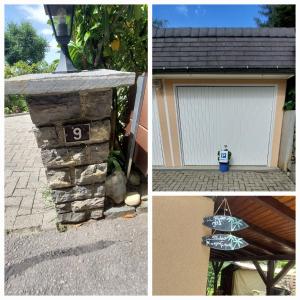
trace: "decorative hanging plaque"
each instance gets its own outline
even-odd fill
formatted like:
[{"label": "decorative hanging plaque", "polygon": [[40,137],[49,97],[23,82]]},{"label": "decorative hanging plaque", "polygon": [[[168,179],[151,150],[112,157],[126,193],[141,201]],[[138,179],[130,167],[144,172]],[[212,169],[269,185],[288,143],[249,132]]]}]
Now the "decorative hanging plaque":
[{"label": "decorative hanging plaque", "polygon": [[214,234],[216,235],[211,235],[202,237],[202,243],[207,246],[214,249],[221,250],[230,251],[239,249],[243,248],[249,244],[242,238],[237,237],[231,234]]},{"label": "decorative hanging plaque", "polygon": [[229,232],[238,231],[246,228],[249,227],[243,220],[235,217],[223,215],[213,215],[215,216],[204,217],[203,221],[203,225],[216,230],[221,231]]}]

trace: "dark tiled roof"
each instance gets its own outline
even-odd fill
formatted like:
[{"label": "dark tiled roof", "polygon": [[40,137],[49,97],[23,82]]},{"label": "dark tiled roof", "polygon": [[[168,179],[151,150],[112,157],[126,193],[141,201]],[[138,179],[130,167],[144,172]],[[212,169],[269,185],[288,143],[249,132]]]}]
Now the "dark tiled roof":
[{"label": "dark tiled roof", "polygon": [[153,28],[153,68],[154,72],[181,72],[185,71],[206,72],[265,72],[272,73],[277,72],[294,73],[295,67],[295,28],[188,28],[177,28],[157,29]]}]

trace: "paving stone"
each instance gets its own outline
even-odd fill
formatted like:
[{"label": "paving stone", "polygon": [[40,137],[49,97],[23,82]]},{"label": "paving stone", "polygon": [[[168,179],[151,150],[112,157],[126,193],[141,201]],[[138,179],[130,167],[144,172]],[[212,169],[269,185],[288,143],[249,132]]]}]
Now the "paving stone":
[{"label": "paving stone", "polygon": [[43,215],[41,214],[30,214],[32,215],[18,216],[17,215],[16,220],[14,225],[14,229],[25,229],[37,227],[41,227],[43,219]]},{"label": "paving stone", "polygon": [[201,170],[157,170],[153,170],[153,191],[295,191],[295,185],[285,173],[279,170],[273,170],[261,172],[255,171],[231,171],[227,173],[220,173],[219,171],[211,170],[207,171]]}]

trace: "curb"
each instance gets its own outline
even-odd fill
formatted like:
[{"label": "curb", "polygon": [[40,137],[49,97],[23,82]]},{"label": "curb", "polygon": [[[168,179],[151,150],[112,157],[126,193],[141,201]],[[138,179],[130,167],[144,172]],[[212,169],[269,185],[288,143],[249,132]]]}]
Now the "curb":
[{"label": "curb", "polygon": [[18,116],[29,115],[29,112],[23,112],[25,113],[21,113],[7,114],[3,116],[6,118]]}]

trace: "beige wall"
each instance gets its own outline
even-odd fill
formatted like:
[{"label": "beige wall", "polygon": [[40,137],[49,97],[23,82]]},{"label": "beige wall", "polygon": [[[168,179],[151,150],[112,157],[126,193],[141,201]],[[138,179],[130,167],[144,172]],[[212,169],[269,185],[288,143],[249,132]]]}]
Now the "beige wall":
[{"label": "beige wall", "polygon": [[201,224],[204,216],[213,215],[214,204],[212,199],[206,197],[184,196],[154,196],[153,200],[153,271],[152,275],[153,281],[153,295],[205,295],[206,290],[207,277],[210,249],[202,245],[202,236],[210,234],[211,230]]},{"label": "beige wall", "polygon": [[274,127],[272,141],[272,150],[270,163],[269,167],[277,167],[278,163],[279,152],[281,133],[283,114],[283,107],[285,99],[286,85],[286,79],[162,79],[162,87],[156,90],[157,95],[161,132],[163,143],[167,141],[169,145],[163,145],[165,162],[165,167],[178,167],[182,166],[180,154],[180,144],[176,108],[176,102],[174,90],[174,85],[186,84],[193,85],[207,84],[211,85],[213,84],[220,85],[232,84],[241,85],[245,84],[270,85],[275,85],[278,87],[276,103],[276,107],[274,123]]}]

